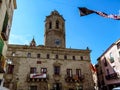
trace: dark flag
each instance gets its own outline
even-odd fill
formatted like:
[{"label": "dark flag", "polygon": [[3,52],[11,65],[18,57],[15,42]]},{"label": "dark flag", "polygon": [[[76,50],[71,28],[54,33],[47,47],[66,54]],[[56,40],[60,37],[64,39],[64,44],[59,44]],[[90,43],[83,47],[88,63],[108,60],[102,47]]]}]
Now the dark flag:
[{"label": "dark flag", "polygon": [[80,12],[80,16],[83,16],[88,15],[94,13],[96,13],[92,10],[90,10],[84,7],[78,7]]},{"label": "dark flag", "polygon": [[103,12],[91,10],[86,8],[87,7],[78,7],[80,14],[80,16],[83,16],[88,15],[93,13],[97,13],[96,14],[106,18],[111,18],[116,20],[120,20],[120,16],[111,14],[109,15]]}]

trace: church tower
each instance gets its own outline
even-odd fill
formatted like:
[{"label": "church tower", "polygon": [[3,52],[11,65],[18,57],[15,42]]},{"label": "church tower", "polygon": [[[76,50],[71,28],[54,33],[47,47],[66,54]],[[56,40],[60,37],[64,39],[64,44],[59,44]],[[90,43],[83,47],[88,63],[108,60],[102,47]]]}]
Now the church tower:
[{"label": "church tower", "polygon": [[36,43],[34,39],[34,37],[30,43],[30,47],[36,47]]},{"label": "church tower", "polygon": [[52,11],[50,15],[46,17],[45,24],[45,30],[44,37],[45,41],[44,39],[45,46],[52,47],[56,47],[65,48],[66,47],[65,40],[65,21],[63,17],[61,17],[63,16],[59,14],[58,11],[54,10],[55,11]]}]

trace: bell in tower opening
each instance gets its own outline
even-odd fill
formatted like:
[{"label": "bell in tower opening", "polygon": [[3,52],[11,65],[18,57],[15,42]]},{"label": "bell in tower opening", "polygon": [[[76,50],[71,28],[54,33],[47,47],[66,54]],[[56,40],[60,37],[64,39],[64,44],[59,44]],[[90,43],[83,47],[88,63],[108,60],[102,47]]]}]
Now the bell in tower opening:
[{"label": "bell in tower opening", "polygon": [[58,11],[54,10],[54,12],[53,10],[49,16],[46,16],[45,24],[45,28],[44,39],[45,46],[50,47],[56,47],[65,48],[66,47],[65,36],[65,21],[63,17],[61,17],[63,16],[59,14]]}]

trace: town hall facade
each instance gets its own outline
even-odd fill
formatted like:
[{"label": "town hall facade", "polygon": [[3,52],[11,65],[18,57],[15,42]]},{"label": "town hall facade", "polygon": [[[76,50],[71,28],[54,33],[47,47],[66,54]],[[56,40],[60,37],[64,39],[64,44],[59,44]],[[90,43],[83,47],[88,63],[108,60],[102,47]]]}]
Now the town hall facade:
[{"label": "town hall facade", "polygon": [[11,90],[94,90],[94,85],[93,78],[90,66],[91,62],[90,56],[90,52],[89,48],[84,49],[80,49],[66,48],[66,45],[65,22],[64,18],[57,12],[59,11],[53,10],[50,15],[46,17],[45,23],[44,40],[44,45],[36,45],[35,39],[33,37],[33,39],[30,44],[31,45],[21,45],[9,44],[8,47],[7,58],[9,62],[7,65],[7,71],[5,77],[5,81],[4,86],[8,87]]}]

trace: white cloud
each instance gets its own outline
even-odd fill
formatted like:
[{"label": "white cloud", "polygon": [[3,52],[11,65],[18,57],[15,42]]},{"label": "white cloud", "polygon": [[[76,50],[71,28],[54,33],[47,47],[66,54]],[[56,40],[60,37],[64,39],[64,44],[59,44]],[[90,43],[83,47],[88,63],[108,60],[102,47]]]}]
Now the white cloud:
[{"label": "white cloud", "polygon": [[13,34],[11,33],[9,40],[9,44],[18,44],[23,45],[27,44],[28,45],[29,44],[31,40],[29,39],[33,39],[31,37],[31,35],[21,35]]}]

